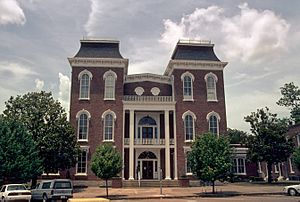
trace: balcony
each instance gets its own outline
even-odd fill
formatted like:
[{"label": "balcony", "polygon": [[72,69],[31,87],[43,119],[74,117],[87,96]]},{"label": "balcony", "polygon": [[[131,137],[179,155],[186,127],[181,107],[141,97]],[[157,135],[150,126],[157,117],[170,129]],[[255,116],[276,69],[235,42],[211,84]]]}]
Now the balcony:
[{"label": "balcony", "polygon": [[[134,143],[136,145],[165,145],[165,139],[161,139],[139,138],[135,138]],[[124,145],[129,145],[130,141],[130,138],[124,138]],[[170,145],[174,145],[174,139],[170,139]]]},{"label": "balcony", "polygon": [[129,95],[125,95],[124,97],[124,101],[137,102],[171,102],[173,101],[172,96],[145,96]]}]

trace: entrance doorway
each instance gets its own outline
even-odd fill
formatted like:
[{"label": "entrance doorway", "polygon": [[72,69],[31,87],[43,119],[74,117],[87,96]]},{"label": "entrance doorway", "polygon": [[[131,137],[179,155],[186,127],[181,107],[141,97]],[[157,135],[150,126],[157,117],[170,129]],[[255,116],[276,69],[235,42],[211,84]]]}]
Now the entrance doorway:
[{"label": "entrance doorway", "polygon": [[158,179],[158,172],[157,174],[158,168],[158,161],[156,156],[153,152],[149,151],[145,151],[139,155],[138,160],[138,164],[137,169],[140,174],[141,179]]},{"label": "entrance doorway", "polygon": [[142,179],[153,179],[153,161],[142,161]]}]

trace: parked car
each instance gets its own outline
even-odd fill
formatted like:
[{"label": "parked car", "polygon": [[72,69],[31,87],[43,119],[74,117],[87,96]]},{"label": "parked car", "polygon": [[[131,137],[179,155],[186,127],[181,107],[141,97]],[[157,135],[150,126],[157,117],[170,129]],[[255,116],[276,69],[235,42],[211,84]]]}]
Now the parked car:
[{"label": "parked car", "polygon": [[22,184],[5,184],[7,185],[3,185],[0,190],[0,196],[1,202],[14,201],[26,201],[30,202],[31,198],[31,194],[30,190],[27,190],[25,186]]},{"label": "parked car", "polygon": [[32,196],[32,200],[41,200],[45,201],[58,200],[67,201],[68,199],[73,197],[73,188],[72,181],[67,179],[55,179],[53,180],[49,180],[38,182],[34,189],[31,190]]},{"label": "parked car", "polygon": [[292,185],[284,187],[283,191],[287,194],[291,195],[289,196],[294,196],[299,194],[300,192],[300,184],[296,185]]}]

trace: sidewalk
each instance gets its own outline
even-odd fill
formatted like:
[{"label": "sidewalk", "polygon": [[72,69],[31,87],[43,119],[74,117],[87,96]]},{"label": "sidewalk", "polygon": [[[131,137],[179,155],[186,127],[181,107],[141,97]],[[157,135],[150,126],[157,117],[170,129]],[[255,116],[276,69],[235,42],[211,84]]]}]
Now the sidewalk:
[{"label": "sidewalk", "polygon": [[[210,196],[212,189],[211,185],[204,187],[185,187],[187,188],[179,187],[174,187],[162,188],[162,196],[160,193],[160,187],[135,188],[109,188],[109,199],[142,199],[165,198],[176,198],[197,197],[201,197]],[[247,196],[270,195],[283,195],[283,185],[259,185],[247,183],[235,183],[233,184],[225,184],[214,187],[218,194],[213,196],[225,197],[243,195]],[[106,196],[106,192],[105,188],[91,187],[83,189],[76,189],[74,194],[74,198],[85,198],[104,197]]]}]

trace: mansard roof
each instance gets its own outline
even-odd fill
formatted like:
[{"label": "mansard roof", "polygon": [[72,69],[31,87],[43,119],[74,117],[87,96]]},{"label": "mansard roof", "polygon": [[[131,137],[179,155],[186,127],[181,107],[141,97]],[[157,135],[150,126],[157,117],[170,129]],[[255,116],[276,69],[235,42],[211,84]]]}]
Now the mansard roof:
[{"label": "mansard roof", "polygon": [[81,46],[79,50],[75,56],[73,57],[78,58],[116,58],[123,59],[122,55],[120,54],[119,47],[119,41],[115,40],[108,40],[88,39],[82,39],[84,40],[80,40],[81,44]]},{"label": "mansard roof", "polygon": [[179,40],[171,58],[173,60],[195,60],[214,61],[220,61],[215,54],[213,49],[214,45],[209,41],[205,41],[183,40]]}]

